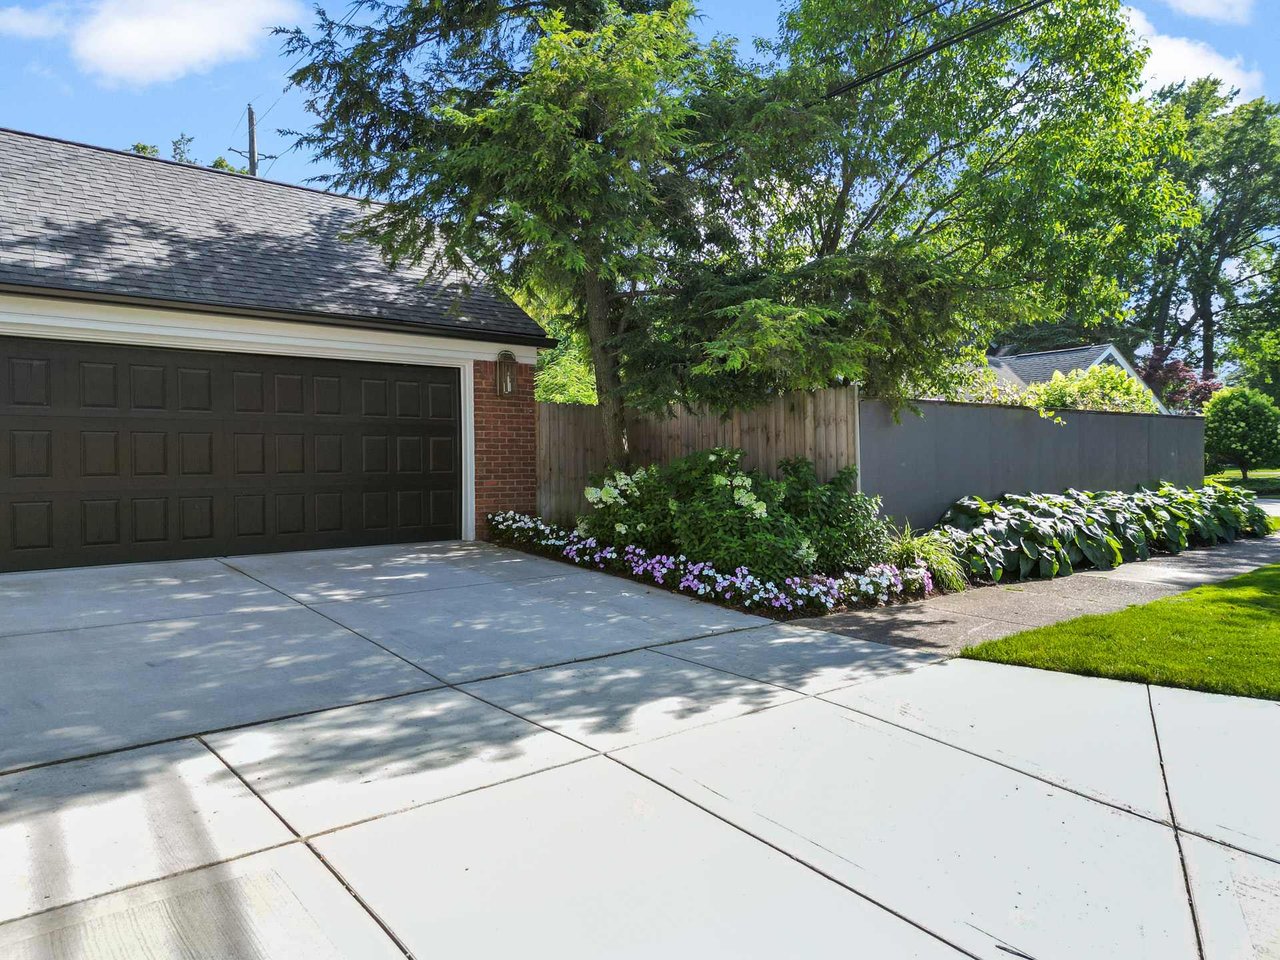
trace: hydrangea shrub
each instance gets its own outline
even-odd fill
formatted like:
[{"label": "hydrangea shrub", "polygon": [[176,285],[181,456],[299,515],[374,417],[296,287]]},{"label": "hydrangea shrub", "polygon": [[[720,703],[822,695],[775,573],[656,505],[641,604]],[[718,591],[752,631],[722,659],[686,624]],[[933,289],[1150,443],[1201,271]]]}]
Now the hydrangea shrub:
[{"label": "hydrangea shrub", "polygon": [[879,500],[856,492],[856,470],[845,469],[826,482],[820,481],[811,462],[800,458],[781,461],[777,480],[742,467],[743,451],[718,448],[686,455],[670,463],[607,475],[584,492],[591,508],[581,520],[582,531],[601,542],[628,543],[654,553],[672,553],[695,557],[722,570],[745,566],[762,579],[781,582],[790,577],[865,568],[884,560],[891,529],[879,515]]}]

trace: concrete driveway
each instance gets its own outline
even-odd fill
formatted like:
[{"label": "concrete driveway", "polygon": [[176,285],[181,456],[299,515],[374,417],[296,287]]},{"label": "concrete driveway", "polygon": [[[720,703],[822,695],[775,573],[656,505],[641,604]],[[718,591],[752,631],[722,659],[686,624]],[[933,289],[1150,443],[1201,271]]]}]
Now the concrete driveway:
[{"label": "concrete driveway", "polygon": [[487,545],[448,543],[9,575],[0,586],[0,957],[81,958],[716,957],[1235,958],[1280,956],[1280,768],[1265,759],[1280,740],[1278,705],[964,661],[766,621]]}]

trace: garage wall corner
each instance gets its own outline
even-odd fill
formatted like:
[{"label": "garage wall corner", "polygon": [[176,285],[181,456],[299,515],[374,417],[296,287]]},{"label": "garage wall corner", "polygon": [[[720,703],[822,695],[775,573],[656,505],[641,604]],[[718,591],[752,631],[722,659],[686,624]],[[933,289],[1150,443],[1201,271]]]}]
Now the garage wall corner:
[{"label": "garage wall corner", "polygon": [[537,485],[536,462],[536,409],[534,399],[534,364],[517,363],[517,387],[514,396],[498,397],[496,390],[496,362],[477,360],[474,365],[475,509],[476,537],[482,540],[488,538],[486,515],[510,509],[531,514],[536,511]]}]

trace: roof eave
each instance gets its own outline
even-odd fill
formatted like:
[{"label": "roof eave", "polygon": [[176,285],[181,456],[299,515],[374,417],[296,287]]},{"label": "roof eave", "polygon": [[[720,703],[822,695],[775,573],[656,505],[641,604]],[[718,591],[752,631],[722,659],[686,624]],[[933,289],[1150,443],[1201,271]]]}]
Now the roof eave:
[{"label": "roof eave", "polygon": [[208,302],[151,298],[80,290],[0,282],[0,293],[97,303],[115,304],[158,309],[167,309],[299,322],[427,335],[460,340],[511,344],[545,349],[554,347],[559,341],[546,335],[519,334],[500,331],[461,329],[456,326],[415,323],[304,310],[293,311],[247,307],[240,305]]}]

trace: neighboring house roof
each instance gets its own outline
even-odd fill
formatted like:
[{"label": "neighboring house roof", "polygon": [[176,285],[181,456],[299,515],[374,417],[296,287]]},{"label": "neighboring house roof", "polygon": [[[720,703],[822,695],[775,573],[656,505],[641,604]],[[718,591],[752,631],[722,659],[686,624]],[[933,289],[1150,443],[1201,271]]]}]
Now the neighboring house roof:
[{"label": "neighboring house roof", "polygon": [[993,355],[988,357],[988,363],[1001,380],[1020,386],[1050,381],[1055,373],[1067,374],[1074,370],[1087,370],[1096,366],[1108,364],[1121,367],[1151,395],[1161,413],[1168,414],[1168,410],[1149,388],[1121,353],[1113,344],[1106,343],[1086,346],[1011,355]]},{"label": "neighboring house roof", "polygon": [[253,315],[280,316],[351,325],[367,325],[472,339],[545,345],[550,342],[539,326],[506,296],[459,274],[433,279],[423,267],[389,271],[373,244],[341,239],[368,211],[355,199],[306,188],[8,130],[0,129],[0,290],[67,294],[93,299],[184,306]]},{"label": "neighboring house roof", "polygon": [[992,359],[1024,384],[1049,381],[1055,372],[1068,373],[1074,370],[1087,370],[1101,362],[1115,349],[1110,343],[1089,346],[996,357]]}]

